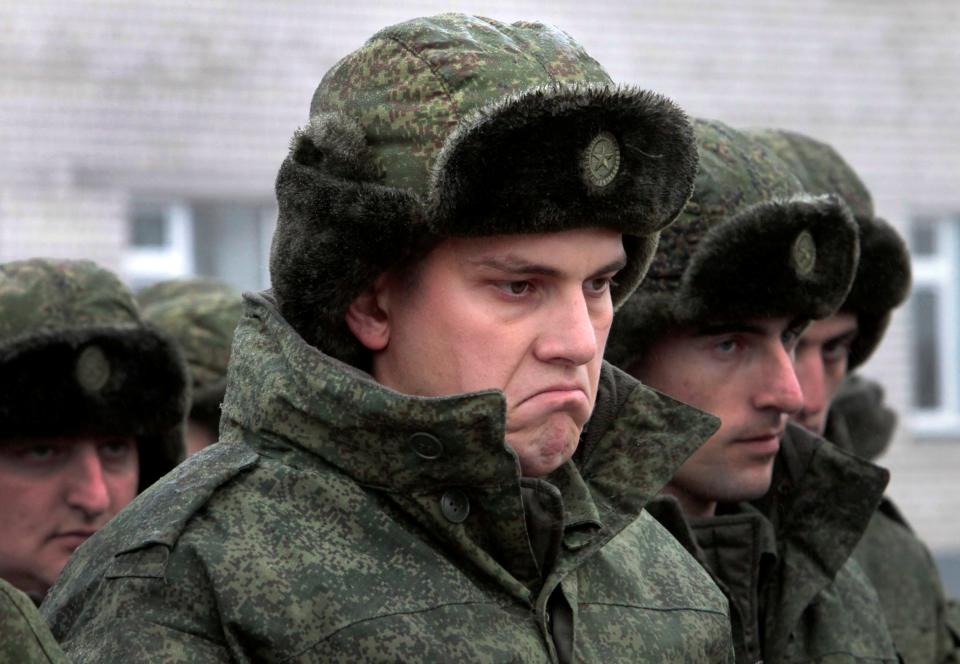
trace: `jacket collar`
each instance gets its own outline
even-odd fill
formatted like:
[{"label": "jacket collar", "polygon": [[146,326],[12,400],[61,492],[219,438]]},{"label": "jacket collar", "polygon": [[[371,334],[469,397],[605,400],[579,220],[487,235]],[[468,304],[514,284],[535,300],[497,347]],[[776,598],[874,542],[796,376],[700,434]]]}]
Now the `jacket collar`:
[{"label": "jacket collar", "polygon": [[[505,402],[502,392],[493,390],[431,398],[407,396],[380,385],[368,374],[328,356],[304,342],[278,312],[268,291],[246,295],[246,312],[237,330],[224,408],[227,428],[233,425],[319,456],[364,485],[395,491],[422,490],[426,484],[486,487],[519,480],[519,462],[505,441]],[[637,512],[670,478],[678,467],[718,427],[717,419],[648,388],[604,362],[595,410],[576,456],[580,469],[564,467],[549,476],[567,494],[580,493],[601,491],[610,507],[621,507]],[[427,434],[440,442],[436,459],[426,459],[416,453],[415,434]],[[592,519],[589,512],[570,511],[571,520]],[[252,384],[261,386],[256,392],[241,387]]]},{"label": "jacket collar", "polygon": [[778,566],[780,591],[769,608],[776,620],[767,638],[774,643],[783,643],[805,609],[819,592],[831,584],[842,566],[846,564],[876,511],[889,478],[888,471],[840,449],[794,424],[787,426],[775,467],[771,491],[755,505],[773,522],[782,563]]},{"label": "jacket collar", "polygon": [[[504,576],[491,556],[505,566],[520,584],[503,579],[520,596],[534,570],[525,531],[518,458],[504,440],[505,404],[502,393],[494,390],[436,398],[410,397],[385,388],[364,372],[331,358],[306,343],[278,313],[269,292],[246,295],[245,313],[236,331],[221,425],[223,440],[245,440],[267,456],[282,456],[290,465],[331,464],[360,484],[390,494],[398,506],[490,574]],[[649,498],[657,494],[683,461],[718,427],[718,419],[648,389],[611,365],[604,362],[595,410],[574,459],[545,478],[559,490],[563,500],[564,548],[570,555],[557,566],[565,572],[636,519]],[[451,487],[466,491],[487,516],[455,525],[445,522],[436,507],[438,494]]]},{"label": "jacket collar", "polygon": [[[736,618],[741,620],[740,633],[733,635],[740,649],[746,647],[752,611],[743,609],[761,601],[765,605],[764,632],[768,648],[784,643],[816,596],[831,583],[849,559],[879,504],[889,476],[887,471],[842,450],[791,423],[786,430],[776,462],[770,491],[759,501],[725,506],[725,514],[707,519],[691,519],[684,516],[673,498],[659,498],[647,508],[708,570],[729,597],[735,599]],[[733,550],[733,539],[749,538],[748,542],[738,541],[738,551],[751,551],[755,561],[776,554],[777,563],[765,589],[757,587],[760,570],[754,567],[748,570],[730,564],[716,570],[715,555],[708,551],[716,546]],[[752,587],[760,594],[748,601],[738,589]]]}]

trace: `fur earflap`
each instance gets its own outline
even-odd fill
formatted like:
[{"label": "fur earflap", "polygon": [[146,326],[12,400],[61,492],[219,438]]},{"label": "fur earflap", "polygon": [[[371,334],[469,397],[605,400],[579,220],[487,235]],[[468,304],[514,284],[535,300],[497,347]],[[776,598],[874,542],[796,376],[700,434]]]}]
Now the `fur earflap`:
[{"label": "fur earflap", "polygon": [[[729,219],[710,228],[685,250],[691,253],[685,260],[686,266],[680,279],[648,279],[615,316],[606,351],[606,359],[627,371],[643,359],[645,351],[671,328],[708,322],[724,323],[764,317],[821,318],[834,312],[844,300],[850,287],[859,249],[857,227],[847,207],[835,196],[809,197],[803,196],[788,200],[762,202],[746,208]],[[803,234],[808,234],[814,251],[801,247],[807,263],[797,266],[796,254]]]},{"label": "fur earflap", "polygon": [[[660,230],[677,216],[688,199],[696,176],[697,158],[692,131],[685,115],[675,104],[655,93],[628,88],[554,85],[525,92],[480,109],[473,117],[461,123],[447,140],[435,163],[429,204],[431,225],[438,235],[486,235],[502,233],[538,233],[580,227],[586,223],[616,228],[627,234],[643,235]],[[583,173],[584,150],[600,132],[609,132],[616,140],[620,163],[613,181],[602,187],[593,186]]]},{"label": "fur earflap", "polygon": [[354,121],[341,114],[320,114],[295,135],[290,152],[279,170],[276,186],[280,214],[271,249],[270,268],[273,290],[283,315],[307,342],[334,356],[354,365],[365,352],[345,323],[344,314],[350,303],[383,272],[411,253],[426,231],[422,205],[414,194],[376,183],[376,166],[371,162],[361,128]]},{"label": "fur earflap", "polygon": [[911,283],[911,269],[909,253],[900,235],[884,219],[874,218],[857,218],[860,229],[860,259],[852,288],[840,310],[855,314],[858,320],[858,333],[851,346],[848,362],[848,372],[861,365],[869,358],[882,338],[890,319],[891,312],[905,300],[909,292]]},{"label": "fur earflap", "polygon": [[[787,315],[798,318],[818,319],[829,315],[840,307],[850,288],[859,250],[857,228],[848,208],[835,196],[822,196],[761,203],[746,209],[725,223],[715,226],[703,237],[684,275],[673,309],[674,318],[681,324],[709,320],[720,322]],[[796,266],[797,243],[802,233],[810,233],[813,249],[812,264],[807,273]]]},{"label": "fur earflap", "polygon": [[140,456],[140,487],[144,488],[174,467],[183,457],[183,425],[189,396],[185,363],[176,347],[158,333],[145,326],[64,329],[37,333],[0,347],[0,366],[3,376],[0,386],[0,430],[7,437],[55,436],[81,433],[134,435],[137,439]]}]

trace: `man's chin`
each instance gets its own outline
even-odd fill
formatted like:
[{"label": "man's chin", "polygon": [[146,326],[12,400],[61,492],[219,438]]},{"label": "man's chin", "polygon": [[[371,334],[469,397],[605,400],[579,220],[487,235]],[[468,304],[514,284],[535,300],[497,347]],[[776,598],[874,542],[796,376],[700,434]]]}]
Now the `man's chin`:
[{"label": "man's chin", "polygon": [[571,458],[579,443],[581,428],[569,418],[564,422],[549,422],[537,430],[524,430],[507,433],[506,441],[517,454],[520,461],[522,475],[530,477],[540,477],[548,474],[562,465]]}]

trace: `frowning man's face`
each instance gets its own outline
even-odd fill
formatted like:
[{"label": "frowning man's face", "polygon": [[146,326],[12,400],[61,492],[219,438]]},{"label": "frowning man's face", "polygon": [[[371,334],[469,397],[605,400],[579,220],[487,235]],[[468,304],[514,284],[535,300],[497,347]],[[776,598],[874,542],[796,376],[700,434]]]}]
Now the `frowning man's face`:
[{"label": "frowning man's face", "polygon": [[543,476],[571,458],[595,403],[603,353],[612,320],[611,280],[626,262],[621,233],[606,229],[588,228],[552,233],[446,239],[417,264],[412,275],[382,275],[358,314],[357,301],[346,319],[354,333],[373,353],[373,375],[379,382],[402,393],[421,396],[443,396],[499,388],[506,397],[506,441],[517,454],[524,476]]}]

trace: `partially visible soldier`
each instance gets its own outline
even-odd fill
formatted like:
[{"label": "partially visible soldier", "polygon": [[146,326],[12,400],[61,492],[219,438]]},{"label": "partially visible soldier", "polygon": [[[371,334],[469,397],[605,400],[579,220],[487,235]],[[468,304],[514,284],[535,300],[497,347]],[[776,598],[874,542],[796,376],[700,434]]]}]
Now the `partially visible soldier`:
[{"label": "partially visible soldier", "polygon": [[73,661],[494,662],[717,662],[732,659],[727,602],[706,573],[643,508],[678,466],[717,426],[716,418],[657,394],[601,360],[614,311],[644,275],[661,228],[674,219],[691,193],[697,158],[688,120],[675,105],[654,93],[615,86],[599,64],[562,30],[446,13],[383,29],[327,72],[313,96],[308,125],[296,133],[277,177],[279,219],[271,254],[272,292],[248,295],[235,338],[218,443],[196,454],[129,506],[72,561],[43,607],[54,634]]},{"label": "partially visible soldier", "polygon": [[66,663],[67,659],[55,641],[46,624],[29,597],[0,578],[0,662],[12,664],[55,664]]},{"label": "partially visible soldier", "polygon": [[131,292],[110,272],[89,261],[36,259],[0,264],[0,506],[0,575],[39,604],[75,549],[114,516],[142,490],[175,466],[183,454],[182,427],[186,404],[186,374],[182,358],[171,342],[142,322]]},{"label": "partially visible soldier", "polygon": [[[893,227],[875,216],[871,195],[855,172],[831,146],[806,136],[783,130],[764,129],[749,132],[784,160],[811,194],[837,193],[847,202],[859,226],[861,253],[852,289],[836,314],[808,326],[797,345],[795,366],[803,395],[803,408],[794,416],[797,422],[849,452],[872,461],[887,448],[896,424],[896,414],[884,404],[882,387],[853,373],[868,359],[882,339],[893,310],[906,298],[910,284],[910,258],[904,243]],[[946,604],[943,588],[933,558],[890,499],[885,496],[853,554],[877,589],[897,650],[906,662],[956,662],[956,646],[947,625]]]},{"label": "partially visible soldier", "polygon": [[651,510],[710,572],[730,600],[733,635],[738,662],[893,662],[898,661],[875,592],[851,554],[873,514],[887,480],[886,471],[842,451],[786,420],[803,406],[792,360],[792,351],[806,322],[834,313],[846,296],[857,264],[857,228],[846,206],[836,196],[809,197],[784,163],[746,135],[718,122],[696,121],[701,166],[693,197],[678,221],[664,231],[648,276],[615,318],[607,356],[648,385],[721,417],[721,428],[682,465]]},{"label": "partially visible soldier", "polygon": [[223,282],[207,278],[187,278],[164,281],[142,289],[137,295],[144,320],[154,325],[178,343],[185,356],[192,384],[190,408],[186,431],[186,452],[188,456],[217,441],[218,437],[221,404],[225,395],[227,370],[234,332],[242,312],[242,302],[239,292]]}]

